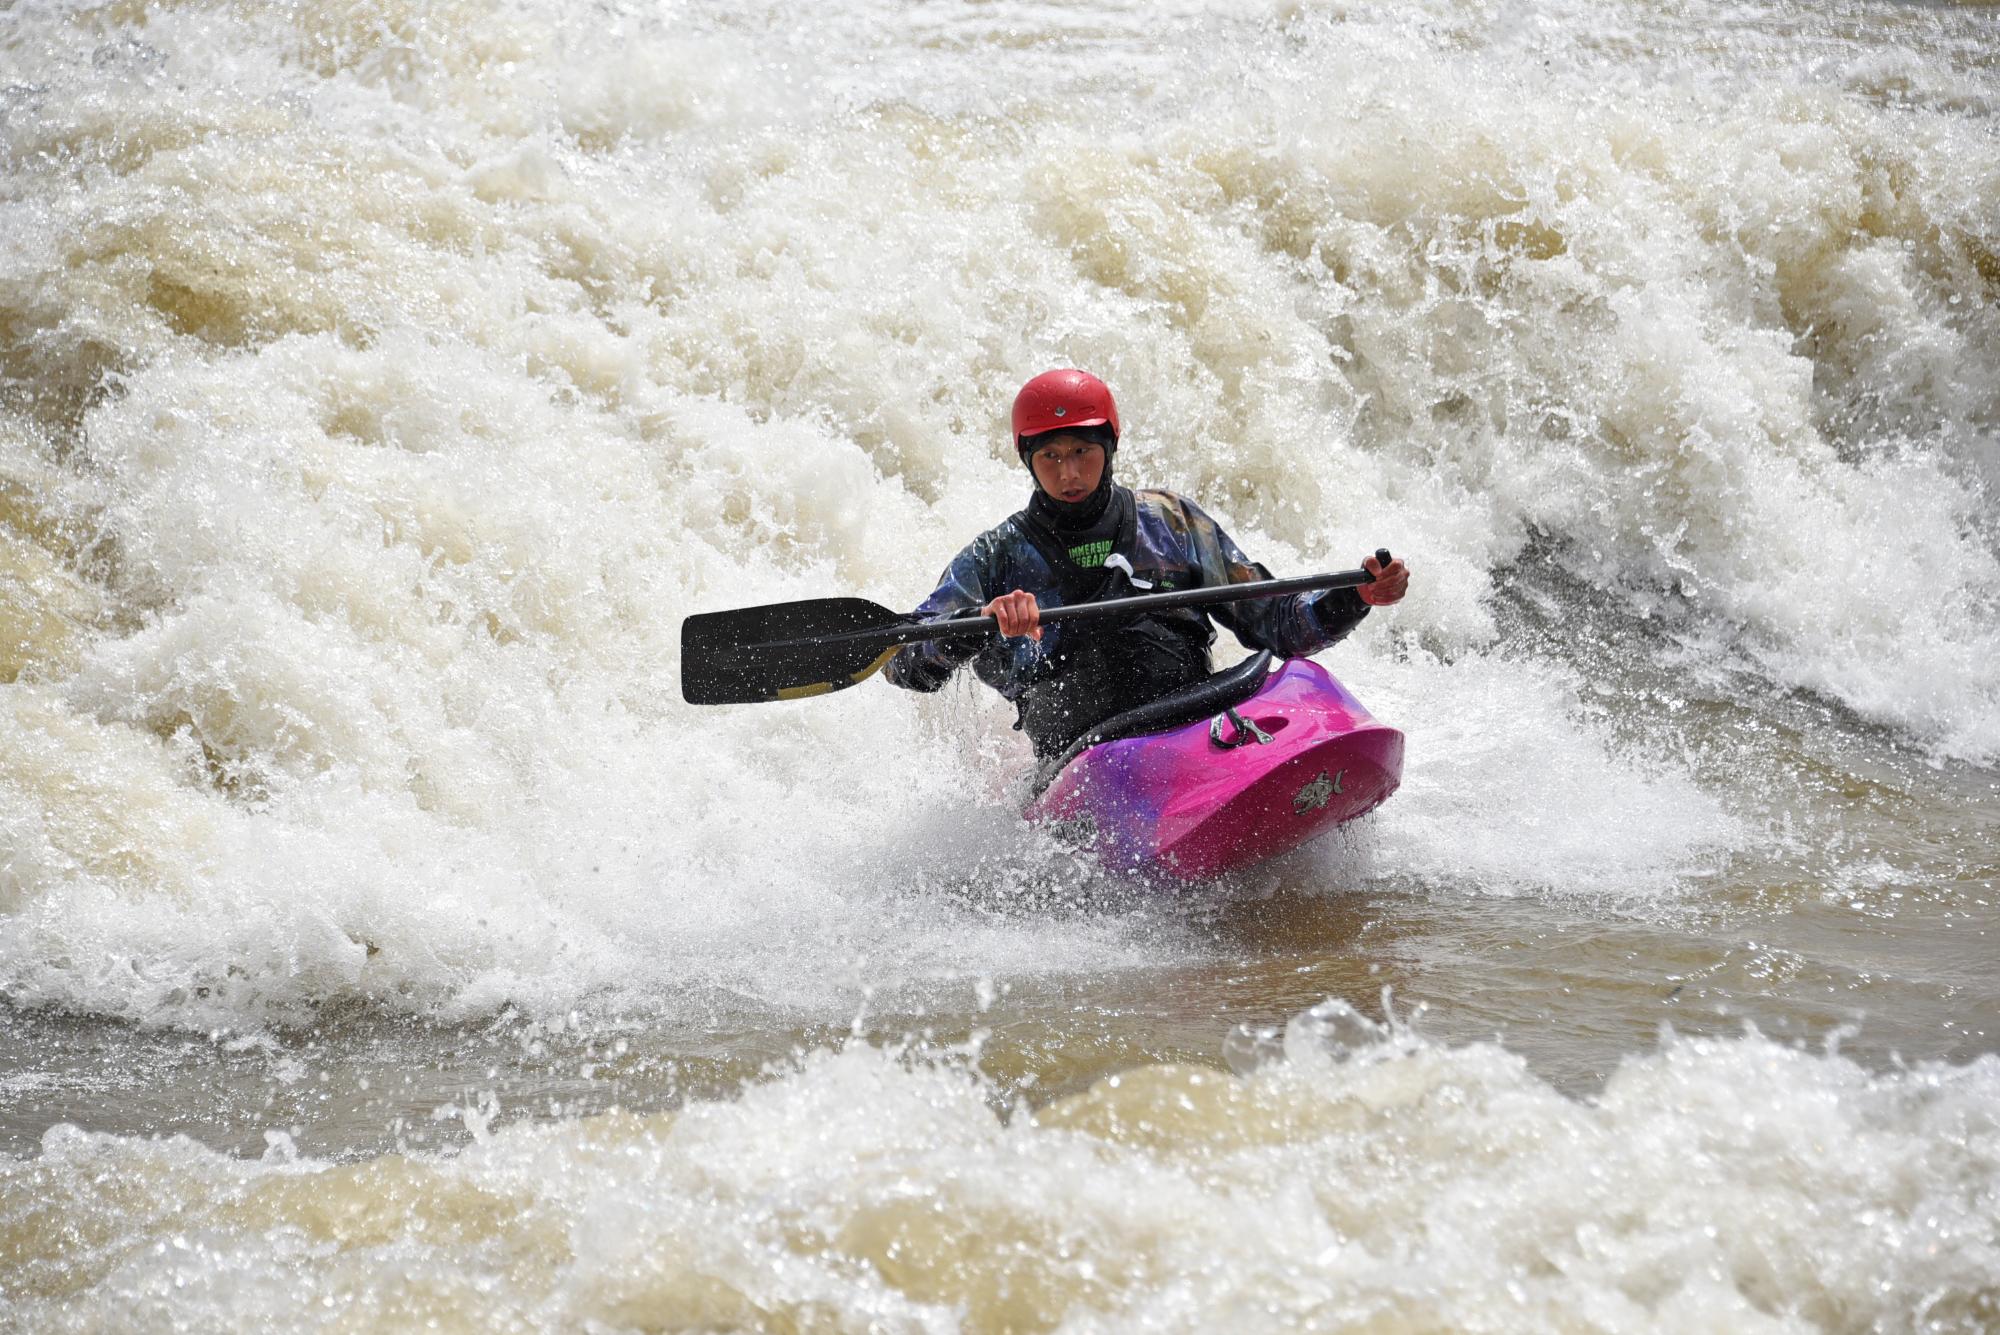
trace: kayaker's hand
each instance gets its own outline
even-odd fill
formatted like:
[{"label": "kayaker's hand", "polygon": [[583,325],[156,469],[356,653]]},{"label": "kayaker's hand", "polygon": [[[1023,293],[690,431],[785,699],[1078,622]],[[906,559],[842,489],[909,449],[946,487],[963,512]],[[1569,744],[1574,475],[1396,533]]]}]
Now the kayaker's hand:
[{"label": "kayaker's hand", "polygon": [[1409,572],[1400,558],[1392,559],[1385,568],[1371,555],[1363,559],[1363,568],[1376,577],[1373,583],[1358,586],[1357,593],[1364,602],[1374,606],[1386,606],[1401,601],[1407,590]]},{"label": "kayaker's hand", "polygon": [[1038,641],[1042,638],[1038,604],[1033,593],[1017,590],[997,597],[980,609],[982,614],[993,616],[998,620],[1000,634],[1007,637],[1025,637]]}]

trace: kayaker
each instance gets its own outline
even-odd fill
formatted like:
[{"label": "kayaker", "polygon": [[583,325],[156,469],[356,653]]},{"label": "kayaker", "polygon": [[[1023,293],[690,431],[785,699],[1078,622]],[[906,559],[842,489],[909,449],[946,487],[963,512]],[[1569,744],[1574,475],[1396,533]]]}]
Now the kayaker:
[{"label": "kayaker", "polygon": [[1191,501],[1165,490],[1132,490],[1112,480],[1121,424],[1111,391],[1099,378],[1079,370],[1059,368],[1029,379],[1013,401],[1012,426],[1016,449],[1036,484],[1026,507],[978,537],[952,560],[935,591],[916,611],[925,620],[979,613],[996,617],[1002,637],[917,642],[898,651],[885,672],[899,687],[934,692],[967,660],[979,678],[1014,703],[1039,759],[1050,759],[1097,722],[1210,676],[1214,618],[1251,649],[1269,649],[1282,658],[1307,656],[1342,640],[1374,607],[1392,604],[1404,597],[1409,573],[1399,558],[1382,568],[1372,555],[1362,563],[1377,579],[1367,586],[1201,608],[1149,612],[1118,623],[1040,625],[1040,607],[1272,578],[1266,567],[1249,560],[1215,521]]}]

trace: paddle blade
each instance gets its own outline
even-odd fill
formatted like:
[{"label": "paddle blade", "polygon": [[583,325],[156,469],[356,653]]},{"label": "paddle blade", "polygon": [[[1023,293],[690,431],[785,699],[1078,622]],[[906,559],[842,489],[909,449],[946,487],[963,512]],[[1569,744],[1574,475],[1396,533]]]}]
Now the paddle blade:
[{"label": "paddle blade", "polygon": [[689,616],[682,626],[682,686],[684,699],[693,704],[749,703],[822,694],[857,684],[884,666],[899,646],[867,632],[893,633],[908,624],[908,618],[861,598],[833,598],[778,604]]}]

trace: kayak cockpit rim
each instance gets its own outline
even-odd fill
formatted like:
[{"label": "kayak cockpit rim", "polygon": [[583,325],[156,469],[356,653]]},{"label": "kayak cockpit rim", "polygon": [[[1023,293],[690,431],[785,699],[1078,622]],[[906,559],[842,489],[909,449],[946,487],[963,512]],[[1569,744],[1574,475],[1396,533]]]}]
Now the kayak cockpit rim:
[{"label": "kayak cockpit rim", "polygon": [[1029,794],[1030,801],[1041,795],[1062,771],[1087,749],[1111,741],[1170,730],[1223,712],[1247,701],[1262,688],[1270,673],[1273,657],[1270,650],[1262,650],[1235,666],[1213,674],[1199,682],[1103,720],[1080,735],[1067,749],[1052,761],[1037,768]]}]

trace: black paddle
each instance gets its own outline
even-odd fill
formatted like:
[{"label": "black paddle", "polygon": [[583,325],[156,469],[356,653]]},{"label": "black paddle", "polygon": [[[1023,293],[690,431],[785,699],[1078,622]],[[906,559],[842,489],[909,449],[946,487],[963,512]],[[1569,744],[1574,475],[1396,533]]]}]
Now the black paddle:
[{"label": "black paddle", "polygon": [[[729,704],[816,696],[856,684],[880,670],[899,647],[912,642],[988,635],[997,629],[996,617],[976,616],[925,622],[859,598],[830,598],[761,606],[687,617],[682,626],[682,685],[684,698],[692,704]],[[1043,624],[1117,618],[1151,610],[1203,606],[1372,583],[1373,575],[1358,570],[1160,593],[1045,609],[1039,614]],[[1375,558],[1385,566],[1391,555],[1381,548]]]}]

